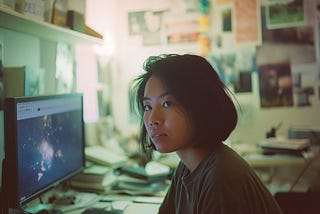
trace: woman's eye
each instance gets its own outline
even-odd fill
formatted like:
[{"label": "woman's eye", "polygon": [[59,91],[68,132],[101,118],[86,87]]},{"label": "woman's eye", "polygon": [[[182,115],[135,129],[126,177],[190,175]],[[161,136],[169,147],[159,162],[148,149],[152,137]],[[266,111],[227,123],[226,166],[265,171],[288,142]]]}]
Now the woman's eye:
[{"label": "woman's eye", "polygon": [[171,104],[171,102],[170,101],[167,101],[163,102],[162,106],[166,108],[170,106]]},{"label": "woman's eye", "polygon": [[148,111],[151,110],[151,106],[147,105],[144,105],[144,111]]}]

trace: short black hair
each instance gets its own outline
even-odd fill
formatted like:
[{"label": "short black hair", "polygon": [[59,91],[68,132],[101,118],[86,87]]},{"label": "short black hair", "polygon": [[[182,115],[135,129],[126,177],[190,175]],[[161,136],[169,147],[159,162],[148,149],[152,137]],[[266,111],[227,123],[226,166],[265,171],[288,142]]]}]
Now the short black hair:
[{"label": "short black hair", "polygon": [[144,90],[147,82],[151,76],[158,77],[161,81],[184,109],[191,118],[193,122],[195,137],[198,147],[208,147],[212,148],[228,138],[230,134],[236,126],[238,118],[236,108],[231,97],[231,93],[220,79],[216,71],[205,58],[197,55],[186,54],[182,55],[174,54],[163,54],[156,56],[150,56],[143,64],[144,73],[137,77],[133,82],[133,93],[135,93],[135,102],[138,112],[141,117],[139,140],[142,151],[146,156],[152,154],[151,142],[143,122],[143,116],[144,112],[143,103]]}]

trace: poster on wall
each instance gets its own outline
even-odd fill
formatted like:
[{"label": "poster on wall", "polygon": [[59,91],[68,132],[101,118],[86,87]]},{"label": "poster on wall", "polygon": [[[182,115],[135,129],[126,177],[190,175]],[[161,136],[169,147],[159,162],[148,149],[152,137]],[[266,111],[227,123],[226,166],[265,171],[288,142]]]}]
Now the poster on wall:
[{"label": "poster on wall", "polygon": [[216,70],[222,82],[228,87],[232,87],[235,82],[236,76],[234,71],[236,70],[236,53],[228,52],[230,53],[225,53],[213,55],[208,56],[207,58],[208,60]]},{"label": "poster on wall", "polygon": [[304,0],[267,0],[267,4],[265,8],[266,12],[266,16],[267,26],[270,29],[296,26],[303,25],[306,23],[305,17]]},{"label": "poster on wall", "polygon": [[261,42],[261,34],[260,13],[260,9],[257,0],[235,0],[234,5],[235,10],[234,14],[235,18],[234,17],[235,23],[235,40],[237,44],[249,43],[260,44]]},{"label": "poster on wall", "polygon": [[162,23],[162,16],[163,12],[161,11],[150,11],[146,10],[148,11],[138,11],[130,12],[128,13],[129,35],[132,36],[137,36],[137,35],[142,37],[143,45],[157,45],[161,43],[161,34],[160,34]]},{"label": "poster on wall", "polygon": [[165,41],[166,39],[167,44],[186,43],[199,42],[200,30],[199,22],[200,18],[200,5],[198,0],[172,0],[170,9],[164,14],[164,22],[163,26]]},{"label": "poster on wall", "polygon": [[293,88],[291,72],[290,64],[289,60],[285,62],[277,63],[272,63],[258,66],[259,87],[260,97],[260,101],[261,107],[274,107],[289,106],[293,106]]},{"label": "poster on wall", "polygon": [[62,42],[58,42],[57,44],[56,61],[56,81],[57,79],[56,86],[56,92],[59,93],[69,93],[74,91],[74,69],[73,62],[74,64],[73,54],[71,46],[67,44]]},{"label": "poster on wall", "polygon": [[198,42],[199,36],[199,14],[190,14],[182,16],[177,16],[169,15],[165,17],[164,24],[164,29],[166,37],[167,42],[168,44],[179,43]]},{"label": "poster on wall", "polygon": [[234,88],[235,93],[252,92],[252,75],[251,77],[252,72],[250,71],[241,71],[237,76],[235,81]]},{"label": "poster on wall", "polygon": [[233,27],[232,24],[232,12],[231,8],[227,8],[221,11],[222,23],[222,32],[232,32],[233,29],[231,28]]},{"label": "poster on wall", "polygon": [[310,26],[301,26],[297,27],[294,27],[268,30],[270,29],[263,28],[263,44],[257,48],[257,64],[264,64],[272,62],[277,62],[281,61],[288,60],[294,65],[310,63],[315,63],[316,59],[315,40],[313,28]]},{"label": "poster on wall", "polygon": [[161,24],[162,12],[160,11],[136,11],[132,12],[129,12],[128,15],[129,31],[129,35],[141,35],[145,33],[158,32],[160,31]]},{"label": "poster on wall", "polygon": [[294,94],[296,98],[295,101],[295,106],[302,107],[307,106],[311,106],[312,104],[311,98],[315,93],[314,87],[315,83],[315,78],[314,80],[315,74],[315,73],[311,71],[315,71],[315,67],[317,66],[313,66],[301,65],[293,71],[292,72]]}]

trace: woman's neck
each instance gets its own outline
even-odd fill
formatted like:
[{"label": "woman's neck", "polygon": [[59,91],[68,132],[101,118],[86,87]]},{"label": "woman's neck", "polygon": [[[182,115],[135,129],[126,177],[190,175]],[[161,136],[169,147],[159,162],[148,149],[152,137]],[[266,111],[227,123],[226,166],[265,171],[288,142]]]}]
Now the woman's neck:
[{"label": "woman's neck", "polygon": [[191,148],[182,149],[178,151],[176,151],[176,152],[180,159],[186,166],[190,171],[191,172],[193,172],[201,162],[211,151],[210,149],[198,148],[193,147]]}]

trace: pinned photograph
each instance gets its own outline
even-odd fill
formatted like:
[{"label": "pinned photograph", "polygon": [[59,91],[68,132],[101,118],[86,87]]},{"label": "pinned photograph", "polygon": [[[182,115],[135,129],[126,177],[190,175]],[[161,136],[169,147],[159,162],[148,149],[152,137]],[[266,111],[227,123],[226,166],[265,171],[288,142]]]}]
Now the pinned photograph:
[{"label": "pinned photograph", "polygon": [[292,80],[290,62],[281,62],[283,63],[268,64],[259,66],[258,68],[260,99],[261,107],[272,107],[289,106],[293,106],[293,87]]},{"label": "pinned photograph", "polygon": [[289,27],[303,25],[305,24],[305,18],[304,1],[302,0],[267,0],[267,5],[265,8],[266,12],[266,16],[267,26],[269,29]]}]

